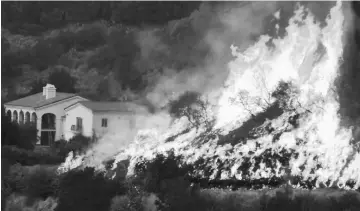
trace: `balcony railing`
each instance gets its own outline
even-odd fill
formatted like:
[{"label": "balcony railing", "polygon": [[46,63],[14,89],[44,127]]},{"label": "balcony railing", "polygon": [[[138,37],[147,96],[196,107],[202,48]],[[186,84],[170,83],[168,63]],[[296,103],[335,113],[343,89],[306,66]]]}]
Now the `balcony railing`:
[{"label": "balcony railing", "polygon": [[81,130],[84,129],[80,126],[72,125],[71,127],[71,131],[79,133],[83,131]]},{"label": "balcony railing", "polygon": [[55,130],[56,129],[55,124],[50,124],[52,125],[42,125],[42,129],[51,129]]}]

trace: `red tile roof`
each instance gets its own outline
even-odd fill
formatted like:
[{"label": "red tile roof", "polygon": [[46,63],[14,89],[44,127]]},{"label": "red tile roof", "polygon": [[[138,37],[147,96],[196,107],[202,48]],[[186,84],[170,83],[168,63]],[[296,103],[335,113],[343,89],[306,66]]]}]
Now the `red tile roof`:
[{"label": "red tile roof", "polygon": [[36,108],[51,104],[59,101],[67,99],[78,95],[71,93],[65,93],[57,92],[55,97],[54,98],[46,99],[42,92],[40,93],[39,93],[22,98],[12,101],[5,103],[5,105],[8,105],[28,107]]},{"label": "red tile roof", "polygon": [[78,103],[88,108],[94,112],[137,112],[141,111],[145,112],[147,109],[146,107],[135,103],[129,102],[118,102],[90,101],[82,101]]}]

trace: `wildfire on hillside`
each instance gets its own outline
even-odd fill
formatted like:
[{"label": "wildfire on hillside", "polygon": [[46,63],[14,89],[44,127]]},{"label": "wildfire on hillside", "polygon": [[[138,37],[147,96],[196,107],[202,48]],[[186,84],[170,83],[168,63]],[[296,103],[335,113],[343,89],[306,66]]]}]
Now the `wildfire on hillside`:
[{"label": "wildfire on hillside", "polygon": [[[236,46],[231,46],[232,55],[236,58],[228,64],[229,74],[223,88],[215,93],[205,93],[201,96],[205,99],[220,93],[217,104],[203,110],[201,117],[214,121],[210,128],[205,119],[196,127],[185,117],[178,118],[170,123],[153,128],[149,122],[138,128],[132,142],[119,147],[115,155],[111,155],[116,163],[130,158],[128,175],[132,175],[136,163],[154,159],[158,153],[165,154],[172,149],[176,155],[181,156],[184,163],[197,165],[196,171],[192,173],[194,177],[211,180],[225,180],[248,181],[264,179],[290,177],[298,179],[292,181],[293,186],[299,185],[306,181],[314,181],[313,186],[318,187],[323,186],[356,189],[360,188],[360,153],[353,144],[352,128],[340,127],[339,106],[334,83],[339,74],[344,45],[343,37],[346,32],[344,24],[345,19],[342,4],[339,0],[331,10],[324,26],[315,21],[313,14],[303,6],[299,6],[290,20],[284,36],[271,37],[267,35],[261,36],[256,43],[241,52]],[[98,156],[106,149],[102,146],[110,139],[118,139],[120,135],[115,137],[106,137],[85,154],[75,156],[71,154],[58,170],[64,171],[81,166],[91,166],[101,170],[105,169],[103,162],[106,156]],[[149,119],[154,118],[158,114],[149,114]],[[165,119],[171,118],[162,114]],[[155,121],[161,121],[161,117]],[[278,12],[274,15],[279,16]]]}]

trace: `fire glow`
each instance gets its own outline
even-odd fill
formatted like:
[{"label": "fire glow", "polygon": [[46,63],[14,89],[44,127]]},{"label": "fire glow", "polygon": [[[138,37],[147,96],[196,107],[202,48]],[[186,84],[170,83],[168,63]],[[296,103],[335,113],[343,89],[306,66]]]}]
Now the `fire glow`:
[{"label": "fire glow", "polygon": [[[328,186],[336,185],[343,189],[346,182],[353,181],[355,190],[360,187],[360,155],[350,143],[353,137],[350,129],[340,127],[340,118],[337,113],[339,105],[334,87],[334,81],[338,76],[344,45],[342,38],[344,34],[344,18],[341,1],[337,3],[331,10],[324,27],[320,27],[320,23],[316,22],[313,15],[306,8],[299,6],[286,29],[286,35],[282,38],[273,38],[266,35],[261,36],[255,44],[241,52],[234,46],[230,48],[235,59],[228,64],[229,75],[216,108],[212,114],[216,120],[216,124],[213,129],[224,135],[239,127],[251,117],[249,110],[255,115],[263,111],[276,100],[268,95],[275,91],[280,81],[291,82],[299,91],[295,98],[294,110],[285,112],[275,119],[265,121],[261,127],[270,126],[276,130],[234,145],[227,144],[223,145],[218,145],[219,135],[215,136],[206,140],[201,140],[201,144],[195,143],[204,132],[204,128],[191,128],[188,132],[178,136],[172,142],[165,142],[170,137],[191,126],[185,118],[178,119],[171,124],[165,131],[150,127],[138,130],[133,142],[119,149],[115,157],[115,163],[130,158],[130,164],[128,174],[131,175],[135,164],[144,160],[151,160],[159,153],[165,153],[170,150],[174,150],[175,154],[183,156],[183,162],[190,164],[194,163],[201,158],[206,161],[205,166],[210,168],[212,172],[208,179],[218,179],[222,180],[233,178],[240,180],[245,178],[254,179],[275,177],[281,177],[286,175],[299,176],[304,180],[316,180],[316,186],[330,182]],[[84,155],[75,156],[71,154],[58,170],[64,171],[81,166],[91,166],[101,170],[105,169],[101,161],[96,159],[96,146]],[[275,158],[271,167],[263,162],[257,163],[256,158],[266,152],[276,153],[285,152],[289,154],[290,158],[287,166]],[[246,110],[243,105],[230,100],[237,97],[241,93],[247,93],[247,101],[252,102],[247,104]],[[296,128],[289,124],[288,119],[296,113],[300,114]],[[239,168],[245,161],[250,163],[247,176]],[[205,177],[203,169],[199,169],[194,174],[201,177]],[[226,164],[220,168],[219,161]],[[274,16],[278,17],[281,13],[277,12]]]}]

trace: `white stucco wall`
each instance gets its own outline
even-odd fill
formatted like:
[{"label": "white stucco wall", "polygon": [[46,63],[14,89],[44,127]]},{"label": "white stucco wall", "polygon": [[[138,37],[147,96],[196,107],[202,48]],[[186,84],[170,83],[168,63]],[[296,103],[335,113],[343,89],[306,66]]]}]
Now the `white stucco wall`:
[{"label": "white stucco wall", "polygon": [[71,127],[72,125],[76,125],[76,118],[78,117],[82,118],[83,128],[83,135],[86,136],[92,136],[93,132],[93,115],[92,111],[85,107],[79,104],[72,108],[67,111],[66,112],[66,117],[64,123],[64,127],[63,132],[64,130],[64,136],[65,140],[68,140],[73,137],[76,133],[73,131],[71,131]]},{"label": "white stucco wall", "polygon": [[[101,113],[94,113],[93,120],[93,124],[94,130],[97,136],[100,137],[104,136],[106,134],[111,134],[113,135],[119,133],[123,129],[128,129],[134,125],[135,123],[130,113],[114,112],[106,112]],[[102,127],[102,121],[103,117],[107,119],[107,127]]]},{"label": "white stucco wall", "polygon": [[[146,117],[138,114],[127,112],[95,112],[93,118],[93,127],[95,132],[98,137],[101,137],[105,135],[117,135],[127,133],[135,129],[139,128],[140,125]],[[102,120],[103,118],[107,118],[107,127],[102,127]]]},{"label": "white stucco wall", "polygon": [[65,116],[65,108],[77,102],[82,101],[85,99],[79,97],[75,97],[68,100],[57,103],[51,104],[50,105],[45,107],[39,108],[36,112],[38,119],[37,123],[37,127],[39,131],[38,133],[40,137],[41,125],[41,118],[44,114],[49,113],[55,114],[56,116],[56,129],[55,140],[58,140],[64,138],[63,128],[64,126],[64,118],[61,118]]}]

